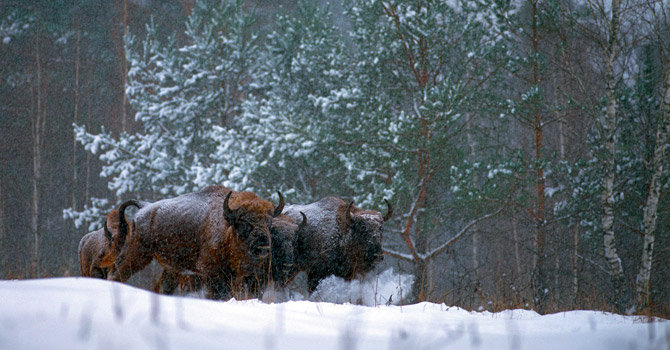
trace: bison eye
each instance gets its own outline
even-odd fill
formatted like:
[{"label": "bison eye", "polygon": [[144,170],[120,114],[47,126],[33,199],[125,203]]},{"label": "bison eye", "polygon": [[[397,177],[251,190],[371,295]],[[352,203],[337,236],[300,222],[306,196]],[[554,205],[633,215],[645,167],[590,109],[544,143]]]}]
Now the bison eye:
[{"label": "bison eye", "polygon": [[240,222],[237,226],[238,232],[239,233],[247,234],[248,233],[251,231],[251,225],[248,223],[244,222]]}]

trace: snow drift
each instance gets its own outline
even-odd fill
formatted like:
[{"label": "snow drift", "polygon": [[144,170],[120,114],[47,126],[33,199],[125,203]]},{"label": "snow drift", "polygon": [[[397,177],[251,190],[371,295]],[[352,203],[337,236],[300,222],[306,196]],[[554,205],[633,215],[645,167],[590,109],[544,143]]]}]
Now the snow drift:
[{"label": "snow drift", "polygon": [[542,316],[528,310],[510,310],[498,313],[470,312],[456,307],[427,303],[404,306],[383,306],[373,307],[306,301],[292,301],[270,305],[256,300],[219,302],[186,297],[164,296],[110,281],[85,278],[57,278],[50,279],[15,281],[0,281],[0,349],[297,349],[575,349],[667,349],[670,345],[670,322],[664,319],[651,322],[642,318],[590,311],[575,311]]}]

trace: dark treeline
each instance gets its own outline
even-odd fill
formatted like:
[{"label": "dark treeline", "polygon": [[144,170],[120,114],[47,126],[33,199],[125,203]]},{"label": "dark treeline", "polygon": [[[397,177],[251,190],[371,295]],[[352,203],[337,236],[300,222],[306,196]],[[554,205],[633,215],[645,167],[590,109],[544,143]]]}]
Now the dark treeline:
[{"label": "dark treeline", "polygon": [[[253,190],[266,197],[280,189],[292,203],[308,203],[330,194],[355,199],[358,206],[385,209],[382,199],[389,198],[397,214],[386,224],[384,265],[416,276],[410,300],[429,300],[475,309],[534,308],[545,312],[581,308],[670,314],[670,199],[667,194],[670,183],[670,63],[669,4],[662,1],[557,1],[551,0],[459,2],[411,1],[348,2],[315,5],[303,2],[114,0],[110,1],[12,1],[0,3],[0,129],[0,278],[24,278],[79,275],[77,248],[80,238],[101,221],[101,215],[127,198],[155,200],[202,188],[209,183],[224,183],[238,190]],[[232,143],[239,145],[237,158],[228,157]]]}]

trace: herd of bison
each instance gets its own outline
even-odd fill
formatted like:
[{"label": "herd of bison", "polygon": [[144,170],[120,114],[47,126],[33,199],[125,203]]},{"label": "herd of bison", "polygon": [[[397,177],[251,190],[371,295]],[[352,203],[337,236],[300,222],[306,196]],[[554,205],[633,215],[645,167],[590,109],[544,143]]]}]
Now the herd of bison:
[{"label": "herd of bison", "polygon": [[[179,287],[195,291],[204,288],[209,299],[227,299],[231,297],[259,297],[269,283],[281,288],[286,287],[301,271],[306,273],[309,293],[313,292],[322,278],[334,275],[349,280],[368,272],[383,259],[382,245],[383,225],[392,215],[392,207],[387,200],[388,212],[383,217],[378,211],[361,209],[337,197],[327,197],[310,204],[285,206],[281,192],[277,206],[251,192],[237,192],[223,186],[211,185],[199,191],[151,203],[133,199],[125,202],[108,214],[103,228],[86,234],[79,243],[79,256],[82,276],[103,278],[124,282],[155,259],[164,268],[154,288],[156,292],[171,294]],[[132,205],[139,209],[131,220],[126,216],[125,210]]]}]

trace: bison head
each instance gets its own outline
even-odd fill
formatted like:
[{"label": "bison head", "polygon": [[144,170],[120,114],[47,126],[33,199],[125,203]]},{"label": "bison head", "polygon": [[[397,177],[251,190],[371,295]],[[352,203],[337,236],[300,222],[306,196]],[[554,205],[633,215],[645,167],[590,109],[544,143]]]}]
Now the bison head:
[{"label": "bison head", "polygon": [[383,217],[379,212],[372,210],[364,210],[353,206],[353,201],[350,202],[345,212],[346,223],[350,230],[352,243],[357,247],[355,250],[363,254],[359,259],[359,263],[362,263],[362,272],[366,272],[372,269],[374,265],[383,260],[382,242],[383,234],[383,223],[391,218],[393,210],[389,202],[385,199],[388,209],[387,214]]},{"label": "bison head", "polygon": [[297,273],[297,269],[295,265],[295,253],[294,251],[295,241],[307,225],[307,219],[305,213],[301,212],[302,220],[298,225],[289,215],[281,215],[273,219],[271,231],[272,238],[271,261],[271,265],[272,279],[280,285],[284,286],[290,282]]},{"label": "bison head", "polygon": [[226,195],[223,205],[223,214],[226,221],[232,229],[232,232],[243,246],[236,248],[246,251],[246,257],[256,268],[265,266],[270,257],[271,245],[271,235],[272,219],[280,215],[284,206],[284,200],[282,195],[278,191],[280,202],[276,207],[270,202],[257,197],[254,193],[248,192],[238,192],[233,196],[231,191]]}]

